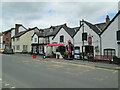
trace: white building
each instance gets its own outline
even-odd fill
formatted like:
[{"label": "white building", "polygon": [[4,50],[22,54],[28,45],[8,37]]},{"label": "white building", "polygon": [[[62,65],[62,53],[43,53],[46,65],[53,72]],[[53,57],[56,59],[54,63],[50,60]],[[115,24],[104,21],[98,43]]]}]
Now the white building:
[{"label": "white building", "polygon": [[[82,21],[81,23],[82,23],[80,27],[78,32],[76,32],[76,35],[75,33],[73,40],[74,38],[74,46],[76,47],[80,47],[80,52],[85,52],[85,54],[89,53],[93,53],[95,55],[96,54],[100,54],[100,36],[101,30],[100,29],[95,26],[97,25],[94,25],[86,21]],[[85,37],[86,41],[85,39],[83,43],[82,36],[83,38],[82,34],[85,33]],[[95,48],[96,46],[99,52],[96,52]],[[83,45],[85,48],[82,48]]]},{"label": "white building", "polygon": [[[102,32],[101,34],[102,42],[102,54],[105,55],[109,55],[116,56],[120,57],[120,41],[119,43],[120,40],[117,40],[117,31],[119,31],[120,29],[120,24],[119,26],[120,22],[120,10],[115,16],[106,27]],[[120,36],[120,32],[118,36],[119,38]]]},{"label": "white building", "polygon": [[73,36],[75,33],[75,29],[79,30],[77,29],[79,28],[70,28],[65,25],[67,24],[62,24],[64,25],[53,26],[49,27],[51,28],[41,29],[39,33],[34,33],[34,35],[32,37],[32,42],[33,52],[35,52],[39,54],[40,54],[44,53],[42,52],[49,53],[46,49],[46,48],[49,49],[47,48],[51,49],[50,48],[49,46],[48,48],[43,45],[51,44],[55,42],[64,44],[66,46],[68,44],[68,40],[72,40],[71,41],[73,45]]}]

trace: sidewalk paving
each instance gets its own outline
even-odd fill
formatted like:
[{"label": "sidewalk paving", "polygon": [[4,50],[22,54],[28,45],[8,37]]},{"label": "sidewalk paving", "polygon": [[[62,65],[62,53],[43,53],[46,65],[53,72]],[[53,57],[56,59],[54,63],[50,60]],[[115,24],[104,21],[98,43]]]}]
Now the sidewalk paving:
[{"label": "sidewalk paving", "polygon": [[[68,60],[62,59],[50,58],[46,58],[42,60],[52,61],[61,62],[76,64],[79,65],[85,65],[99,68],[109,69],[116,70],[120,70],[120,65],[114,64],[109,64],[109,62],[100,61],[96,62],[89,61],[85,60],[84,61],[82,60]],[[37,59],[42,58],[42,56],[37,56]]]}]

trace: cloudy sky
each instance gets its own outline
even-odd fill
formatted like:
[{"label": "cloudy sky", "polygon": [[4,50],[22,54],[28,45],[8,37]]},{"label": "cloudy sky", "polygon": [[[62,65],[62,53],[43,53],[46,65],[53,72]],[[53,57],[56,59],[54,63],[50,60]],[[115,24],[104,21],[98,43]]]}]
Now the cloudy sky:
[{"label": "cloudy sky", "polygon": [[0,2],[0,7],[2,10],[1,14],[0,15],[0,20],[2,20],[0,23],[3,26],[0,26],[0,29],[3,31],[7,30],[11,28],[14,28],[15,24],[21,24],[27,28],[31,28],[35,27],[42,28],[47,28],[53,25],[53,26],[62,24],[67,23],[68,26],[71,27],[75,27],[79,26],[79,21],[83,19],[92,23],[98,23],[105,22],[106,15],[109,15],[110,17],[110,19],[112,19],[118,11],[118,2],[2,2],[1,4]]}]

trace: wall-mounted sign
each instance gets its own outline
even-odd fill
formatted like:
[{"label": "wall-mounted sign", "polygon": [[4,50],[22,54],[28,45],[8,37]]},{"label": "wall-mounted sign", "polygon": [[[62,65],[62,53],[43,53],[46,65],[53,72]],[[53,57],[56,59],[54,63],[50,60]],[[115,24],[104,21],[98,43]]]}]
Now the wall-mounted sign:
[{"label": "wall-mounted sign", "polygon": [[92,45],[92,37],[90,35],[88,38],[88,45]]},{"label": "wall-mounted sign", "polygon": [[87,33],[82,33],[82,41],[86,40],[87,42]]}]

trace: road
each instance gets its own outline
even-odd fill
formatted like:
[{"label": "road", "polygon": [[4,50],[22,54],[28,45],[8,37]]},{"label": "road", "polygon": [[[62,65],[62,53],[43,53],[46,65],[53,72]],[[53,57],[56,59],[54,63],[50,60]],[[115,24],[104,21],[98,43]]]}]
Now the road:
[{"label": "road", "polygon": [[25,55],[16,54],[12,55],[2,55],[2,87],[5,88],[118,88],[118,71],[116,70],[106,69],[89,66],[83,65],[76,65],[71,63],[61,62],[49,60],[44,60],[40,58],[36,59],[32,59],[29,55]]}]

